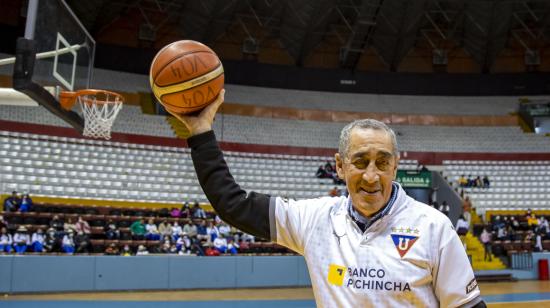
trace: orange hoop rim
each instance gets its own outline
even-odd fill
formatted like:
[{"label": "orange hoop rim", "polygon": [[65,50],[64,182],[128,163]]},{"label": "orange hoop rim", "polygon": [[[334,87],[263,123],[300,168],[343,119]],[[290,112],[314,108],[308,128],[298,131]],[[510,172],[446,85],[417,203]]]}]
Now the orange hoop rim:
[{"label": "orange hoop rim", "polygon": [[124,103],[124,97],[120,94],[116,92],[106,90],[96,89],[84,89],[73,92],[71,91],[61,91],[59,94],[59,102],[62,107],[67,110],[71,110],[77,99],[79,97],[87,95],[95,95],[102,94],[106,96],[111,96],[115,99],[109,100],[104,100],[98,99],[94,100],[94,104],[107,104],[115,102],[120,103]]}]

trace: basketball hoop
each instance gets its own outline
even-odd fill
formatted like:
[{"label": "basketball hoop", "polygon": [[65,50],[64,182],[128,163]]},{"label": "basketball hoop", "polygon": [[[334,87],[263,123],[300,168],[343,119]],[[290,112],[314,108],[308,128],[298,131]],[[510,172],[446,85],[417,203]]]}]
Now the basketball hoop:
[{"label": "basketball hoop", "polygon": [[59,95],[59,100],[62,107],[67,110],[71,110],[74,104],[78,101],[82,111],[85,122],[83,134],[85,136],[95,138],[103,138],[107,140],[111,139],[111,130],[113,123],[122,107],[124,99],[120,94],[111,91],[90,89],[86,89],[75,92],[62,91]]}]

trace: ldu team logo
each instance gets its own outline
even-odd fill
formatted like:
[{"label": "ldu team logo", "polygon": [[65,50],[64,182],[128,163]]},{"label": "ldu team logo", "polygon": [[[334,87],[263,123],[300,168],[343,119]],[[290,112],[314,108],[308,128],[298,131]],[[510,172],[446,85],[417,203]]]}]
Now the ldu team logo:
[{"label": "ldu team logo", "polygon": [[398,251],[398,252],[402,259],[419,237],[419,230],[415,228],[416,229],[408,228],[410,227],[404,228],[402,227],[398,228],[392,227],[392,231],[391,236],[392,240]]}]

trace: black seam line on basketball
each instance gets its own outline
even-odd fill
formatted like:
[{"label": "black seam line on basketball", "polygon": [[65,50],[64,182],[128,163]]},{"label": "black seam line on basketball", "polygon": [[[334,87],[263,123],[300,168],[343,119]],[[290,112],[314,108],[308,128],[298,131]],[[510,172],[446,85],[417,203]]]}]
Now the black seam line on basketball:
[{"label": "black seam line on basketball", "polygon": [[159,86],[161,85],[157,85],[158,88],[164,88],[172,86],[183,83],[189,82],[193,80],[197,79],[205,75],[209,74],[214,71],[218,69],[223,64],[220,62],[218,62],[218,65],[213,68],[213,69],[202,74],[192,79],[188,80],[184,82],[178,81],[165,85]]},{"label": "black seam line on basketball", "polygon": [[[164,65],[159,69],[157,74],[154,77],[153,75],[153,79],[156,79],[161,72],[168,66],[173,62],[185,56],[196,53],[200,53],[204,52],[209,54],[213,54],[214,53],[204,50],[199,50],[197,51],[193,51],[181,54],[179,54],[168,61],[167,61],[165,65]],[[158,56],[155,56],[155,59],[152,61],[154,62],[156,58]]]},{"label": "black seam line on basketball", "polygon": [[[163,105],[167,105],[172,107],[181,108],[188,108],[186,107],[184,107],[176,105],[171,104],[166,102],[162,102]],[[188,89],[180,91],[167,94],[164,95],[170,95],[177,94],[188,90],[190,89]],[[223,73],[222,75],[220,75],[216,78],[212,80],[215,80],[223,76]],[[197,105],[199,106],[202,106],[207,104],[210,102],[207,102],[201,105]],[[194,107],[189,107],[189,108],[193,108],[198,107],[196,106]],[[189,88],[191,89],[193,88]]]},{"label": "black seam line on basketball", "polygon": [[[152,85],[152,89],[155,94],[160,97],[164,96],[164,95],[182,91],[191,89],[211,81],[224,74],[223,66],[221,64],[213,70],[203,75],[187,81],[174,85],[166,87],[161,87],[155,84]],[[190,86],[186,86],[187,83]],[[172,87],[174,89],[168,89]]]}]

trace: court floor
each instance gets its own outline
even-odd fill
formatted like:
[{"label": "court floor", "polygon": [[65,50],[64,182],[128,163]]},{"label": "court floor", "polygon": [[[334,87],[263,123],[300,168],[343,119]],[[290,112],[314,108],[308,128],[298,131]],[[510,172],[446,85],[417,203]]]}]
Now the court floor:
[{"label": "court floor", "polygon": [[[243,289],[209,290],[166,291],[126,292],[101,292],[8,295],[0,297],[0,307],[38,307],[42,308],[67,307],[102,307],[111,308],[130,307],[135,308],[148,307],[163,308],[188,307],[209,308],[218,307],[222,308],[237,307],[249,308],[256,307],[266,308],[315,307],[311,288],[282,288],[280,289]],[[486,283],[480,283],[482,294],[489,307],[524,307],[528,305],[532,307],[550,307],[550,281],[522,281],[518,282]]]}]

